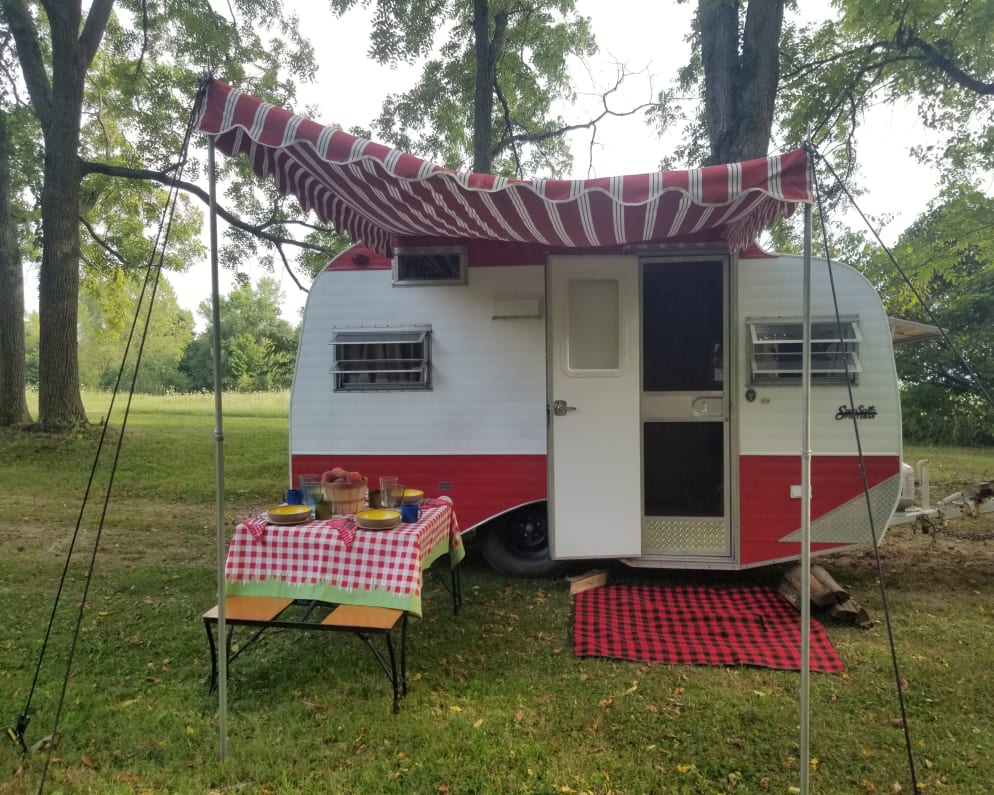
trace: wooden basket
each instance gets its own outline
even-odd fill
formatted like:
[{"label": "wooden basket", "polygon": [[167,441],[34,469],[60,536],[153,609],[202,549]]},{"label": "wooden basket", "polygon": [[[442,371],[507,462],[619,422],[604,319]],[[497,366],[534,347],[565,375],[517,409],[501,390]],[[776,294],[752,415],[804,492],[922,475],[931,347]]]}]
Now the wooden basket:
[{"label": "wooden basket", "polygon": [[365,502],[368,479],[364,477],[361,481],[353,483],[322,483],[322,488],[324,499],[332,504],[332,512],[336,515],[353,514],[361,510]]}]

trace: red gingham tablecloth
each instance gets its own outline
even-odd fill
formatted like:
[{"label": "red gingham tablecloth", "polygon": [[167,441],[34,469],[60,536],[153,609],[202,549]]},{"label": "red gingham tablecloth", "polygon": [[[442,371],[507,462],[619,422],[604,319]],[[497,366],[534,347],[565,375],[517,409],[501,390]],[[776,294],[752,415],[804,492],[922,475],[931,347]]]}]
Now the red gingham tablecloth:
[{"label": "red gingham tablecloth", "polygon": [[228,552],[225,571],[227,595],[269,596],[399,608],[421,616],[422,571],[443,554],[449,553],[451,566],[457,565],[465,554],[453,505],[437,501],[422,510],[422,517],[416,524],[402,524],[392,530],[372,531],[357,529],[351,543],[346,546],[336,525],[340,520],[315,521],[293,526],[268,525],[260,540],[256,540],[247,527],[240,523],[235,529]]}]

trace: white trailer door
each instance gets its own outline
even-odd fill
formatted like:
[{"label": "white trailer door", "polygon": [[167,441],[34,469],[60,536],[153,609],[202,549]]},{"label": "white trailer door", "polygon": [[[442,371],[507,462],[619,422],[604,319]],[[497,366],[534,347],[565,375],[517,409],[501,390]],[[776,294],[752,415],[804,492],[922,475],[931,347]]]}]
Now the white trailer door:
[{"label": "white trailer door", "polygon": [[640,419],[639,415],[638,258],[623,256],[551,257],[548,266],[549,328],[549,482],[551,491],[549,502],[551,550],[554,558],[615,557],[638,556],[641,551]]}]

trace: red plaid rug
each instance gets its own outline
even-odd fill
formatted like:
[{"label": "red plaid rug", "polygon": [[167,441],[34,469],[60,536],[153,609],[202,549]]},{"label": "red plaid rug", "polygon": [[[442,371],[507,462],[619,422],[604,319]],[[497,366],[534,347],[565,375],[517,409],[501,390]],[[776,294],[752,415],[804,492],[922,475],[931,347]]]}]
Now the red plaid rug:
[{"label": "red plaid rug", "polygon": [[[800,614],[783,596],[766,588],[750,587],[724,590],[699,587],[670,587],[613,585],[592,589],[576,594],[574,608],[573,643],[576,656],[596,656],[673,664],[749,665],[788,670],[800,670]],[[845,667],[820,624],[812,619],[810,670],[834,673],[843,671]]]}]

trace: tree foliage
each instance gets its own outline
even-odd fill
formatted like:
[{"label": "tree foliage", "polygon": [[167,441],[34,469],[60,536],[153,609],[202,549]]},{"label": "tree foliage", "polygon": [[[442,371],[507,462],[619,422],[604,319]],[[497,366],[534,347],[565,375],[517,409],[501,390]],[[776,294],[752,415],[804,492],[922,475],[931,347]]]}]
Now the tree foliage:
[{"label": "tree foliage", "polygon": [[596,50],[588,20],[576,14],[574,0],[415,0],[403,3],[381,0],[332,0],[333,8],[340,14],[358,4],[375,7],[369,55],[380,63],[411,65],[426,58],[420,80],[410,92],[389,95],[374,126],[379,137],[395,146],[455,169],[520,176],[540,172],[559,176],[572,162],[562,134],[570,125],[552,110],[556,102],[573,100],[569,69],[571,57],[585,58]]},{"label": "tree foliage", "polygon": [[[295,352],[297,330],[280,317],[282,294],[276,281],[267,277],[260,280],[254,289],[249,281],[238,285],[220,301],[220,331],[222,358],[222,386],[225,390],[248,391],[289,388],[293,369],[285,367],[285,357]],[[188,387],[193,390],[212,390],[214,385],[213,366],[213,332],[212,309],[208,301],[200,305],[200,312],[207,322],[207,328],[195,337],[184,353],[179,366],[188,379]]]},{"label": "tree foliage", "polygon": [[864,271],[878,288],[889,314],[943,327],[954,348],[942,339],[898,346],[895,351],[902,392],[907,437],[923,442],[965,444],[994,443],[994,407],[987,402],[994,388],[994,200],[970,185],[950,185],[902,235],[893,250],[907,281],[879,248],[864,263]]},{"label": "tree foliage", "polygon": [[[121,389],[129,390],[133,379],[136,392],[159,393],[185,390],[188,386],[179,368],[181,357],[193,339],[194,326],[192,313],[179,307],[173,289],[166,280],[160,278],[157,285],[151,283],[142,291],[142,285],[130,279],[120,270],[105,278],[83,284],[81,295],[79,356],[81,385],[86,388],[108,390],[118,386],[118,376],[122,376]],[[140,351],[141,361],[136,376],[134,369]],[[150,300],[153,304],[151,314],[147,311]]]},{"label": "tree foliage", "polygon": [[807,128],[813,140],[827,150],[838,147],[846,165],[855,161],[855,133],[863,123],[865,111],[875,104],[910,102],[917,106],[920,121],[937,135],[937,144],[916,151],[920,158],[962,178],[978,166],[994,168],[994,0],[835,0],[841,17],[803,28],[792,28],[785,48],[780,103],[785,128],[795,134]]}]

